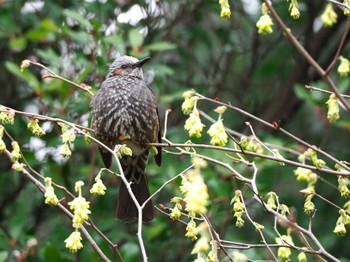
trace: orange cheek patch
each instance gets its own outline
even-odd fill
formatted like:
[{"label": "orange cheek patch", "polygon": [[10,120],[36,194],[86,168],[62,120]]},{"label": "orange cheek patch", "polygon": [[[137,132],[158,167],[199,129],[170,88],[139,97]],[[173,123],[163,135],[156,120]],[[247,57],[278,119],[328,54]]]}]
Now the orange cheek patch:
[{"label": "orange cheek patch", "polygon": [[123,70],[119,68],[117,70],[116,68],[113,72],[114,75],[123,75]]}]

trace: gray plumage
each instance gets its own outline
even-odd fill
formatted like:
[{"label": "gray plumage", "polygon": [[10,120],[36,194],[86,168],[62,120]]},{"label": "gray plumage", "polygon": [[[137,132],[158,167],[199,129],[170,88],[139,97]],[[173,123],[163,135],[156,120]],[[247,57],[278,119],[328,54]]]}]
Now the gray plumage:
[{"label": "gray plumage", "polygon": [[[154,94],[144,81],[141,67],[149,58],[141,60],[128,56],[123,56],[118,58],[111,64],[109,72],[99,91],[95,94],[91,102],[92,109],[93,114],[92,127],[96,132],[95,137],[112,149],[118,144],[126,144],[133,152],[132,157],[124,156],[121,160],[122,167],[126,177],[129,181],[133,182],[132,190],[141,205],[150,196],[146,174],[146,168],[149,152],[147,145],[149,143],[160,142],[160,126],[157,108],[157,103]],[[115,215],[117,219],[130,222],[137,219],[137,210],[123,182],[121,182],[117,207]],[[150,200],[143,210],[143,222],[151,221],[155,216],[153,204]],[[101,154],[106,167],[111,167],[111,154],[102,148],[100,148]],[[161,148],[158,148],[158,153],[155,158],[157,164],[161,165]]]}]

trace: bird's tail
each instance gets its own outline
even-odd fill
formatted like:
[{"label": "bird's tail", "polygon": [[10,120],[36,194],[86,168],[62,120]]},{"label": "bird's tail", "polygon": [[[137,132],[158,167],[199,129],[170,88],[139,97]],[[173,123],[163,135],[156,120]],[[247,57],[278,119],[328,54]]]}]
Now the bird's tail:
[{"label": "bird's tail", "polygon": [[[150,196],[147,177],[145,170],[147,162],[148,154],[142,154],[138,156],[128,157],[123,157],[121,162],[124,174],[128,181],[132,182],[131,187],[132,191],[136,198],[139,204],[142,205]],[[130,222],[135,221],[138,217],[138,211],[136,206],[127,189],[125,183],[121,180],[119,190],[119,195],[116,209],[115,214],[115,218],[120,220],[124,222]],[[150,199],[145,206],[142,211],[142,221],[146,223],[152,221],[155,217],[155,212],[153,204],[152,199]]]}]

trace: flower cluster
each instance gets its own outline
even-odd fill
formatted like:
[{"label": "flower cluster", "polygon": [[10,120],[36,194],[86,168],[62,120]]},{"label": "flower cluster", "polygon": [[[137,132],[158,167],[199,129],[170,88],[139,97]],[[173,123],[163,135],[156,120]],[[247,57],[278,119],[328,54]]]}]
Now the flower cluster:
[{"label": "flower cluster", "polygon": [[101,176],[102,168],[101,170],[97,176],[96,175],[95,182],[90,190],[90,193],[96,196],[105,195],[106,187],[103,183],[102,178],[101,180]]},{"label": "flower cluster", "polygon": [[11,144],[13,149],[11,152],[11,160],[14,162],[18,161],[18,160],[23,157],[22,156],[20,152],[20,148],[18,143],[15,141],[14,140]]},{"label": "flower cluster", "polygon": [[[196,242],[192,251],[191,254],[197,254],[197,260],[202,261],[200,260],[207,262],[215,262],[217,258],[216,250],[214,246],[213,247],[214,243],[212,241],[211,251],[210,248],[210,238],[207,226],[203,221],[198,227],[197,230],[200,235],[200,237]],[[205,261],[204,257],[206,257]]]},{"label": "flower cluster", "polygon": [[196,224],[193,218],[192,218],[190,222],[188,223],[186,228],[186,232],[185,236],[189,239],[192,240],[196,240],[197,238],[198,232]]},{"label": "flower cluster", "polygon": [[350,61],[346,58],[342,56],[339,57],[340,63],[337,69],[338,74],[342,77],[343,76],[347,76],[350,72]]},{"label": "flower cluster", "polygon": [[181,203],[182,199],[178,197],[173,197],[171,200],[172,203],[176,203],[175,204],[174,208],[173,208],[171,213],[170,216],[171,219],[176,220],[180,219],[181,215],[182,207]]},{"label": "flower cluster", "polygon": [[318,158],[317,156],[317,152],[314,150],[310,148],[304,152],[304,154],[306,157],[310,157],[313,164],[314,165],[318,168],[323,168],[325,165],[326,164],[324,160]]},{"label": "flower cluster", "polygon": [[242,136],[239,143],[242,148],[243,149],[250,152],[253,152],[261,154],[265,151],[264,150],[262,146],[254,137],[250,137]]},{"label": "flower cluster", "polygon": [[185,209],[189,214],[190,217],[194,217],[197,214],[204,214],[208,211],[206,207],[208,204],[209,196],[207,187],[201,175],[200,169],[206,167],[206,162],[198,157],[193,157],[192,161],[195,165],[194,169],[187,171],[182,177],[182,182],[180,188],[181,191],[184,196],[184,200],[186,204]]},{"label": "flower cluster", "polygon": [[350,196],[350,190],[348,188],[349,184],[350,184],[348,179],[342,176],[339,176],[338,179],[338,187],[341,193],[341,196],[347,198]]},{"label": "flower cluster", "polygon": [[68,248],[74,253],[76,252],[83,247],[82,243],[81,242],[80,232],[78,232],[78,230],[89,217],[89,214],[91,214],[91,211],[89,210],[90,204],[90,202],[85,199],[82,195],[81,190],[82,192],[82,186],[85,184],[81,181],[77,181],[75,185],[75,191],[78,192],[78,197],[77,197],[72,201],[68,203],[68,204],[73,212],[74,216],[73,217],[73,226],[76,230],[65,240],[66,246]]},{"label": "flower cluster", "polygon": [[221,8],[221,12],[220,16],[224,18],[229,18],[231,16],[231,12],[229,2],[228,0],[219,0],[219,3]]},{"label": "flower cluster", "polygon": [[215,110],[219,115],[217,122],[213,123],[207,132],[211,137],[211,141],[209,142],[213,145],[220,146],[225,146],[227,142],[228,138],[228,136],[225,130],[222,119],[222,115],[226,110],[227,109],[226,106],[220,106],[215,109]]},{"label": "flower cluster", "polygon": [[333,231],[336,234],[342,236],[344,236],[346,233],[347,232],[345,226],[346,226],[350,225],[350,217],[344,209],[340,209],[342,210],[339,210],[339,214],[340,214],[339,218],[337,220],[335,228]]},{"label": "flower cluster", "polygon": [[321,20],[322,20],[325,27],[330,27],[334,25],[337,21],[337,15],[333,8],[333,5],[330,3],[328,3],[322,15],[321,16]]},{"label": "flower cluster", "polygon": [[30,118],[28,118],[30,122],[29,122],[27,126],[30,131],[31,129],[31,132],[35,135],[39,137],[45,135],[45,131],[39,126],[39,120],[34,118],[28,117]]},{"label": "flower cluster", "polygon": [[46,177],[45,180],[45,195],[44,193],[45,199],[45,204],[50,204],[48,205],[56,206],[59,202],[59,201],[54,191],[54,189],[52,185],[52,179],[50,177]]},{"label": "flower cluster", "polygon": [[202,136],[201,133],[203,129],[205,126],[201,121],[199,116],[199,112],[197,108],[194,108],[188,119],[186,120],[184,128],[185,128],[185,130],[189,131],[189,136],[191,137],[195,137],[199,138]]},{"label": "flower cluster", "polygon": [[300,16],[299,6],[297,0],[291,0],[291,2],[289,6],[289,8],[290,14],[293,19],[298,19]]},{"label": "flower cluster", "polygon": [[62,135],[61,136],[63,144],[60,151],[61,156],[66,157],[67,157],[71,156],[72,153],[70,149],[72,145],[72,144],[75,140],[76,136],[75,135],[74,128],[70,128],[70,127],[63,123],[59,123],[57,124],[61,126]]},{"label": "flower cluster", "polygon": [[276,201],[276,197],[277,197],[275,192],[270,192],[267,194],[269,197],[267,201],[267,206],[274,210],[278,209],[277,208]]},{"label": "flower cluster", "polygon": [[6,149],[6,145],[2,138],[3,138],[4,130],[4,126],[0,125],[0,153],[3,153]]},{"label": "flower cluster", "polygon": [[11,110],[9,110],[3,106],[0,106],[0,122],[4,124],[13,124],[14,122],[15,112]]},{"label": "flower cluster", "polygon": [[132,156],[132,150],[125,144],[119,145],[121,144],[117,144],[114,149],[114,153],[115,151],[117,155],[120,160],[124,155],[128,156]]},{"label": "flower cluster", "polygon": [[[275,242],[279,245],[283,245],[287,244],[290,245],[294,245],[292,238],[289,232],[288,231],[287,235],[283,235],[280,237],[275,238]],[[276,255],[284,261],[290,258],[291,254],[291,249],[287,247],[279,247]]]},{"label": "flower cluster", "polygon": [[258,21],[257,21],[256,25],[258,29],[258,33],[261,34],[271,34],[273,31],[272,27],[273,23],[271,18],[268,13],[268,9],[265,3],[263,3],[261,9],[262,14]]},{"label": "flower cluster", "polygon": [[[349,16],[350,14],[350,10],[348,8],[344,7],[344,15]],[[344,4],[348,6],[350,6],[350,0],[344,0],[343,3]]]},{"label": "flower cluster", "polygon": [[83,247],[83,246],[81,242],[82,239],[81,234],[78,230],[77,228],[74,232],[72,232],[70,236],[64,241],[66,244],[66,248],[70,249],[72,253],[75,253]]},{"label": "flower cluster", "polygon": [[330,123],[334,123],[340,118],[339,113],[339,107],[338,100],[337,96],[333,93],[332,93],[329,98],[327,102],[326,101],[327,108],[328,106],[327,119],[328,119]]},{"label": "flower cluster", "polygon": [[244,221],[242,217],[245,212],[244,204],[242,203],[241,198],[241,193],[240,189],[235,191],[235,195],[232,199],[230,203],[233,207],[234,215],[233,215],[236,219],[236,226],[240,228],[244,226]]}]

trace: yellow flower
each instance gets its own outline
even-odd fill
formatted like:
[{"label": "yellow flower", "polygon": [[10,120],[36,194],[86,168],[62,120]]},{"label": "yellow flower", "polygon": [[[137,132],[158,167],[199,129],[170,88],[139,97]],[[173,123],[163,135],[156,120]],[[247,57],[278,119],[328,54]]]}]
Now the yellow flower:
[{"label": "yellow flower", "polygon": [[257,21],[256,25],[258,29],[258,33],[261,34],[271,34],[273,31],[272,27],[273,23],[271,17],[267,14],[265,14],[260,17],[261,18]]},{"label": "yellow flower", "polygon": [[39,120],[34,118],[29,117],[29,121],[30,121],[27,126],[29,130],[31,130],[33,134],[40,137],[41,136],[45,134],[45,132],[39,125]]},{"label": "yellow flower", "polygon": [[195,174],[191,179],[191,186],[185,197],[186,205],[185,209],[190,215],[193,214],[193,215],[198,214],[205,214],[207,211],[206,207],[208,203],[209,196],[207,187],[201,175],[199,174]]},{"label": "yellow flower", "polygon": [[184,235],[189,239],[192,240],[196,240],[197,238],[198,231],[196,225],[196,224],[193,219],[187,224],[186,231],[188,232]]},{"label": "yellow flower", "polygon": [[87,215],[91,214],[91,211],[89,209],[90,205],[88,204],[91,203],[84,198],[85,197],[80,196],[78,197],[77,197],[72,201],[67,204],[71,207],[69,208],[74,211],[73,223],[73,227],[78,228],[84,223],[84,221],[88,219],[90,217]]},{"label": "yellow flower", "polygon": [[19,172],[21,172],[23,169],[25,165],[26,164],[20,163],[16,161],[16,162],[12,164],[11,168],[16,171]]},{"label": "yellow flower", "polygon": [[300,12],[298,8],[294,6],[293,6],[291,10],[290,14],[293,19],[298,19],[300,16]]},{"label": "yellow flower", "polygon": [[[291,255],[291,251],[290,248],[284,247],[279,247],[278,250],[277,256],[284,260],[285,260],[289,259]],[[280,237],[278,237],[275,239],[276,243],[280,245],[285,245],[283,244],[287,243],[291,245],[294,245],[293,241],[290,235],[282,235],[280,239]]]},{"label": "yellow flower", "polygon": [[50,177],[46,177],[45,180],[45,190],[46,190],[44,195],[45,197],[45,204],[49,204],[53,206],[55,206],[60,202],[55,194],[54,189],[52,186],[52,179]]},{"label": "yellow flower", "polygon": [[23,157],[22,156],[20,152],[20,148],[17,142],[15,141],[14,140],[11,144],[13,149],[11,152],[11,158],[13,162],[19,161],[17,160]]},{"label": "yellow flower", "polygon": [[63,157],[70,157],[72,153],[70,149],[68,144],[66,143],[62,145],[60,151],[60,155]]},{"label": "yellow flower", "polygon": [[338,187],[341,193],[341,196],[346,198],[350,196],[350,190],[348,188],[349,183],[347,179],[341,176],[339,176],[338,181]]},{"label": "yellow flower", "polygon": [[337,15],[333,8],[333,5],[330,3],[328,3],[322,15],[321,14],[321,19],[323,22],[325,27],[330,27],[334,25],[337,21]]},{"label": "yellow flower", "polygon": [[294,173],[296,177],[297,181],[303,181],[308,182],[309,178],[309,177],[312,172],[310,169],[302,168],[303,167],[298,167],[295,171],[294,169]]},{"label": "yellow flower", "polygon": [[338,235],[343,236],[345,235],[347,231],[346,230],[344,223],[339,223],[339,224],[337,223],[335,228],[333,232]]},{"label": "yellow flower", "polygon": [[311,214],[313,213],[315,209],[315,205],[314,204],[311,200],[313,196],[312,194],[311,194],[306,197],[306,200],[304,204],[304,212],[307,214]]},{"label": "yellow flower", "polygon": [[298,19],[300,16],[300,12],[298,8],[299,8],[297,0],[291,0],[291,2],[289,6],[289,8],[290,14],[293,19]]},{"label": "yellow flower", "polygon": [[298,261],[301,262],[307,262],[307,257],[305,253],[304,252],[300,252],[297,257]]},{"label": "yellow flower", "polygon": [[326,103],[327,107],[328,107],[327,118],[328,119],[330,123],[334,123],[340,118],[339,114],[339,110],[338,99],[334,93],[332,93]]},{"label": "yellow flower", "polygon": [[64,241],[66,244],[66,248],[71,249],[69,250],[73,253],[77,253],[76,252],[83,247],[81,240],[82,240],[81,235],[79,231],[75,231]]},{"label": "yellow flower", "polygon": [[211,139],[210,144],[218,146],[224,146],[226,145],[228,136],[226,132],[223,124],[222,119],[219,118],[218,121],[211,125],[211,126],[207,132],[211,137]]},{"label": "yellow flower", "polygon": [[350,70],[350,61],[346,58],[342,56],[339,57],[340,62],[339,67],[338,65],[337,71],[340,76],[347,76],[349,74]]},{"label": "yellow flower", "polygon": [[96,177],[95,182],[90,190],[90,193],[95,195],[97,196],[101,195],[105,195],[105,192],[106,188],[101,179],[102,178]]},{"label": "yellow flower", "polygon": [[2,106],[0,106],[0,122],[2,122],[4,124],[13,124],[14,122],[15,112],[6,108]]},{"label": "yellow flower", "polygon": [[194,246],[193,250],[192,250],[191,254],[206,253],[209,249],[210,248],[208,239],[206,239],[208,238],[203,236],[199,238]]},{"label": "yellow flower", "polygon": [[267,206],[274,210],[278,209],[277,208],[276,202],[275,200],[276,194],[273,192],[268,193],[269,195],[269,197],[267,201]]},{"label": "yellow flower", "polygon": [[198,99],[198,97],[194,96],[194,91],[192,90],[190,90],[183,93],[184,100],[185,99],[182,105],[182,110],[185,115],[189,115],[192,111]]},{"label": "yellow flower", "polygon": [[[350,14],[350,10],[349,9],[344,7],[344,15],[349,16]],[[344,4],[350,6],[350,0],[344,0],[343,3]]]},{"label": "yellow flower", "polygon": [[221,12],[220,16],[224,18],[229,18],[231,16],[231,12],[230,7],[228,0],[219,0],[219,3],[221,7]]},{"label": "yellow flower", "polygon": [[181,215],[181,212],[179,206],[181,207],[180,205],[176,204],[174,208],[173,207],[172,211],[170,215],[170,217],[172,220],[176,220],[180,219]]},{"label": "yellow flower", "polygon": [[201,133],[205,125],[201,123],[200,116],[199,118],[199,113],[198,109],[195,108],[192,112],[189,117],[186,121],[185,124],[184,129],[189,131],[189,136],[192,137],[194,136],[198,138],[201,137]]}]

